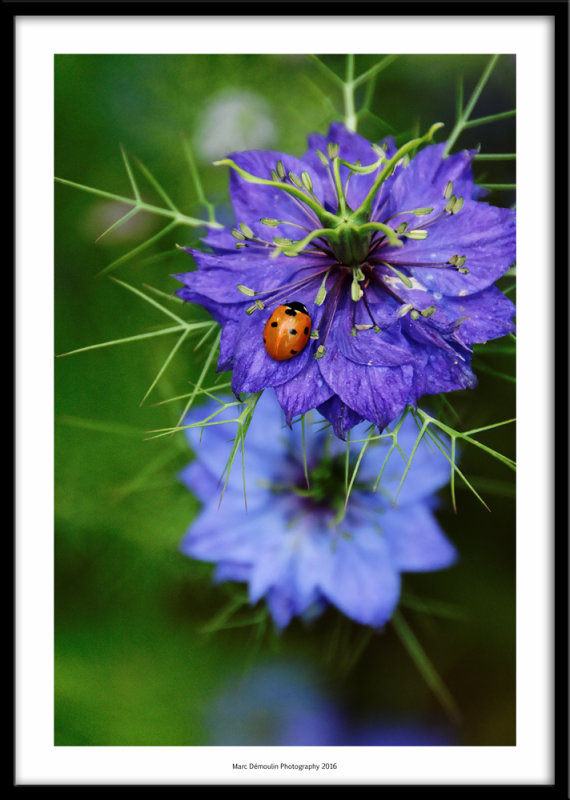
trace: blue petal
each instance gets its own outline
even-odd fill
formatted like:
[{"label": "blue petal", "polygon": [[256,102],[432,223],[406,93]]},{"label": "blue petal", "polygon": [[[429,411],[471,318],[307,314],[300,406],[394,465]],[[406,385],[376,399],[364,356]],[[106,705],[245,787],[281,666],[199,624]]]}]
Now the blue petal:
[{"label": "blue petal", "polygon": [[[365,503],[368,508],[390,507],[397,502],[398,508],[413,504],[431,495],[450,481],[450,464],[444,454],[432,444],[428,437],[424,435],[418,444],[419,430],[411,414],[408,414],[399,427],[397,433],[397,447],[393,447],[392,452],[388,455],[393,443],[392,437],[368,447],[365,451],[358,472],[358,481],[373,486],[382,470],[380,485],[376,493],[355,492],[355,502]],[[365,426],[361,426],[362,430],[358,429],[350,439],[365,438],[366,433]],[[401,481],[414,448],[415,450],[412,464],[400,488]],[[449,439],[443,434],[439,434],[442,444],[449,449]],[[397,420],[388,427],[393,431],[397,426]],[[362,444],[354,444],[354,449],[361,448]]]},{"label": "blue petal", "polygon": [[340,535],[335,542],[334,553],[322,564],[319,579],[319,585],[326,598],[348,616],[360,623],[374,627],[382,627],[391,616],[397,604],[400,593],[400,577],[391,561],[391,554],[388,546],[379,533],[359,530],[347,539]]},{"label": "blue petal", "polygon": [[251,565],[231,562],[222,562],[217,565],[213,575],[213,579],[215,583],[221,583],[227,581],[244,582],[248,581],[251,571]]},{"label": "blue petal", "polygon": [[218,490],[218,477],[211,473],[209,469],[200,461],[194,461],[189,464],[180,472],[178,477],[185,486],[203,503],[209,503]]},{"label": "blue petal", "polygon": [[441,569],[452,565],[457,560],[457,553],[454,547],[445,536],[435,517],[425,504],[419,503],[414,505],[385,513],[381,518],[381,528],[390,548],[392,561],[396,568],[403,571],[428,571]]}]

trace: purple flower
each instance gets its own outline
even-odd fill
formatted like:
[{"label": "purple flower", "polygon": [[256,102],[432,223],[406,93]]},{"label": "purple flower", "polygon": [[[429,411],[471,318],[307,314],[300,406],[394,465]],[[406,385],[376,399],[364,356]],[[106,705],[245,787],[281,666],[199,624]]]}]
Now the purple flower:
[{"label": "purple flower", "polygon": [[[444,158],[444,144],[428,145],[410,160],[410,153],[432,137],[436,128],[398,149],[390,139],[378,147],[335,122],[327,135],[311,134],[307,153],[300,159],[279,152],[257,151],[234,153],[220,163],[231,166],[230,191],[237,228],[209,233],[203,241],[209,252],[187,248],[198,269],[175,276],[185,285],[177,293],[185,300],[203,305],[223,327],[218,371],[233,369],[232,390],[240,394],[273,387],[288,422],[314,407],[331,422],[338,437],[365,419],[383,428],[422,395],[473,387],[477,381],[470,367],[472,345],[513,332],[514,305],[493,284],[515,260],[515,212],[476,200],[482,191],[474,183],[471,164],[475,152],[466,150]],[[289,359],[276,361],[264,343],[264,326],[276,307],[293,303],[305,305],[312,322],[311,338],[300,350],[292,346]]]},{"label": "purple flower", "polygon": [[[391,437],[369,442],[361,460],[345,514],[346,446],[319,422],[320,432],[308,430],[305,454],[310,481],[307,487],[303,459],[302,427],[297,423],[291,429],[282,425],[280,410],[273,393],[264,392],[255,410],[255,424],[250,426],[245,442],[245,474],[247,478],[247,507],[245,511],[242,469],[234,465],[220,505],[219,479],[226,465],[235,428],[231,423],[202,428],[186,429],[197,458],[180,475],[184,483],[204,505],[182,542],[182,551],[193,558],[215,563],[214,580],[247,582],[251,605],[264,597],[277,628],[284,628],[294,616],[312,616],[330,603],[356,622],[378,628],[386,624],[399,600],[401,572],[438,570],[455,562],[455,550],[444,535],[434,515],[435,492],[449,480],[449,465],[445,457],[422,438],[399,494],[397,490],[406,465],[402,453],[410,456],[419,431],[410,415],[405,418],[397,432],[398,447],[390,451]],[[362,424],[353,431],[349,475],[364,444],[355,441],[359,436],[365,438],[369,426]],[[216,419],[232,419],[231,409],[224,409]],[[207,406],[195,420],[221,406]],[[382,469],[382,476],[376,493],[372,487]]]}]

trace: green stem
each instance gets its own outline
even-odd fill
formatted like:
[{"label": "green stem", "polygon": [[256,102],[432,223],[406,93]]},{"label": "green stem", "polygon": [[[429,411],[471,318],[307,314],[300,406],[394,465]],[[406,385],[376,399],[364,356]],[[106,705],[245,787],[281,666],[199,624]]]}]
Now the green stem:
[{"label": "green stem", "polygon": [[156,215],[168,217],[172,219],[178,224],[187,225],[193,227],[205,227],[215,229],[222,229],[224,226],[214,221],[207,221],[185,215],[177,211],[158,207],[139,200],[118,195],[57,177],[54,178],[56,182],[99,196],[124,204],[136,207],[140,210],[149,212]]},{"label": "green stem", "polygon": [[499,55],[493,55],[489,61],[470,98],[462,113],[459,116],[448,140],[443,155],[447,157],[453,145],[463,130],[480,95],[494,68]]},{"label": "green stem", "polygon": [[359,209],[355,212],[354,217],[362,219],[364,215],[369,215],[371,211],[373,201],[381,185],[389,176],[400,159],[409,152],[424,142],[431,140],[435,132],[444,125],[442,123],[435,123],[424,136],[411,140],[401,147],[391,159],[387,162]]}]

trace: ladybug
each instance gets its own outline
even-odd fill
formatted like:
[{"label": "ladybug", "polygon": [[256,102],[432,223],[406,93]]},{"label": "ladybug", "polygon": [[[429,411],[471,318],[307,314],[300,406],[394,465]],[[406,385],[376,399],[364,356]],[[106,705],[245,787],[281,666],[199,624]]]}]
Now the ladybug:
[{"label": "ladybug", "polygon": [[299,354],[305,347],[310,338],[311,328],[311,319],[305,306],[297,301],[283,305],[279,305],[273,312],[265,324],[264,333],[264,343],[266,350],[270,357],[278,361],[288,360]]}]

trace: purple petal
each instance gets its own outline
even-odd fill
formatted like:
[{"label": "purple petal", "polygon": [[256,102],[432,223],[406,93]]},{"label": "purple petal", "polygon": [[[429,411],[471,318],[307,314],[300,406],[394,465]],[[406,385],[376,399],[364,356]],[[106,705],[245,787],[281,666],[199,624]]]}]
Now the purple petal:
[{"label": "purple petal", "polygon": [[331,338],[327,342],[327,353],[318,363],[324,378],[342,401],[363,418],[373,422],[382,429],[400,414],[408,402],[413,389],[414,369],[411,364],[398,367],[370,367],[357,364],[345,358]]},{"label": "purple petal", "polygon": [[392,304],[391,297],[386,300],[390,310],[387,315],[382,315],[383,308],[377,305],[371,308],[371,313],[381,329],[378,333],[372,329],[364,330],[356,330],[356,335],[352,335],[356,325],[361,324],[371,325],[372,322],[366,311],[363,301],[359,301],[354,309],[354,301],[347,297],[344,307],[337,311],[331,330],[331,334],[339,351],[345,358],[358,364],[369,366],[397,366],[414,362],[415,354],[407,339],[401,333],[399,321],[391,322],[385,327],[385,319],[396,318],[391,309]]},{"label": "purple petal", "polygon": [[495,282],[515,261],[515,214],[512,210],[490,206],[486,203],[466,200],[459,214],[440,219],[427,229],[428,237],[422,240],[408,240],[402,248],[387,247],[383,252],[383,259],[397,266],[411,265],[415,262],[442,263],[457,255],[466,257],[465,267],[469,270],[468,274],[461,274],[454,270],[441,268],[411,267],[412,275],[430,290],[446,295],[461,296],[481,291]]},{"label": "purple petal", "polygon": [[450,317],[457,319],[465,317],[458,330],[458,334],[462,340],[468,343],[482,342],[502,337],[516,330],[512,320],[516,310],[514,305],[500,290],[492,286],[482,292],[460,298],[444,297],[441,303],[442,309],[448,313]]},{"label": "purple petal", "polygon": [[477,378],[472,372],[468,362],[458,356],[454,357],[440,349],[432,348],[428,355],[427,365],[423,373],[424,381],[422,393],[431,394],[469,388],[474,388],[477,384]]},{"label": "purple petal", "polygon": [[[472,198],[473,178],[471,164],[476,151],[465,150],[444,159],[443,154],[445,143],[427,146],[414,157],[406,168],[399,170],[390,188],[389,214],[429,207],[434,209],[431,214],[420,218],[420,225],[416,222],[415,227],[421,227],[444,209],[447,200],[444,196],[444,191],[449,180],[453,183],[453,192],[457,197]],[[413,220],[413,217],[402,216],[397,222]]]},{"label": "purple petal", "polygon": [[[309,150],[303,157],[303,161],[310,163],[314,170],[320,174],[327,207],[331,210],[336,211],[338,204],[336,191],[328,168],[322,164],[316,152],[319,148],[326,156],[328,142],[339,144],[339,157],[352,164],[360,160],[362,167],[375,163],[380,159],[370,142],[354,132],[348,131],[342,123],[332,123],[327,136],[319,134],[313,134],[308,137]],[[372,173],[361,175],[353,174],[348,184],[347,201],[350,208],[355,209],[359,207],[372,187],[381,167]],[[341,166],[340,170],[341,184],[345,185],[349,172],[347,167]],[[394,149],[393,141],[389,141],[389,151]]]},{"label": "purple petal", "polygon": [[[241,221],[249,225],[256,234],[266,236],[268,229],[259,222],[262,217],[284,220],[312,228],[321,227],[318,218],[306,205],[300,203],[287,192],[273,187],[248,182],[231,169],[230,180],[230,194],[238,225]],[[292,156],[278,152],[262,151],[247,151],[230,154],[229,158],[233,159],[239,167],[260,178],[271,180],[271,171],[276,169],[277,161],[283,162],[286,173],[293,172],[300,178],[303,171],[308,172],[312,181],[314,194],[318,197],[322,197],[321,181],[317,173],[306,163]],[[291,236],[295,228],[281,226],[270,229],[273,235]]]},{"label": "purple petal", "polygon": [[363,417],[355,412],[354,410],[340,400],[339,395],[333,395],[329,400],[317,406],[317,411],[330,422],[337,437],[344,440],[348,431],[363,421]]},{"label": "purple petal", "polygon": [[296,375],[284,383],[275,387],[276,396],[285,413],[287,424],[291,424],[293,418],[310,410],[325,402],[333,395],[333,391],[325,382],[314,358],[309,360],[305,368]]}]

